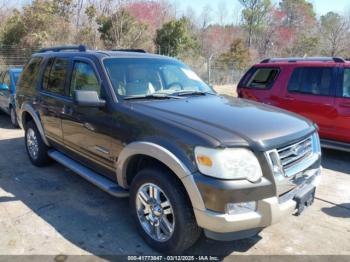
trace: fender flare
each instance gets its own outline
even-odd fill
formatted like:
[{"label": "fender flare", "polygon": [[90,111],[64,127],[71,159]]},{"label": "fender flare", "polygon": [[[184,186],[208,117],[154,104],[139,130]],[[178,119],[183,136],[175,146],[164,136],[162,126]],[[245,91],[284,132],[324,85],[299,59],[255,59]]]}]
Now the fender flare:
[{"label": "fender flare", "polygon": [[23,115],[24,113],[28,113],[31,116],[35,123],[37,127],[42,139],[47,146],[51,146],[46,138],[40,119],[38,115],[35,111],[35,110],[31,105],[27,104],[23,104],[21,108],[21,118],[20,120],[23,127],[25,127],[24,123],[23,122]]},{"label": "fender flare", "polygon": [[131,143],[126,146],[119,155],[116,163],[117,177],[117,181],[120,186],[124,188],[128,188],[126,173],[128,164],[132,157],[136,155],[144,155],[149,156],[156,159],[161,162],[169,168],[179,178],[186,190],[192,204],[192,207],[201,210],[205,210],[204,202],[195,182],[192,174],[188,168],[169,150],[155,143],[147,142],[140,141]]}]

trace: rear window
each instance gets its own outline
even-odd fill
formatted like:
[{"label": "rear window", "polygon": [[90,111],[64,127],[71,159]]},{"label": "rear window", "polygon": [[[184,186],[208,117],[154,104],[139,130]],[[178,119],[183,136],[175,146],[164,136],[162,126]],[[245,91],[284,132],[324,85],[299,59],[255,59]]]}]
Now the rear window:
[{"label": "rear window", "polygon": [[252,75],[245,86],[245,87],[259,89],[266,89],[271,87],[276,79],[279,72],[279,68],[257,68],[252,74]]},{"label": "rear window", "polygon": [[295,92],[307,94],[318,95],[326,95],[324,96],[330,95],[333,68],[329,67],[306,67],[302,68],[296,68],[293,72],[288,84],[288,92]]},{"label": "rear window", "polygon": [[33,58],[32,58],[23,70],[23,72],[20,77],[18,85],[22,86],[23,87],[35,87],[37,83],[39,76],[40,66],[42,59],[43,58],[37,57]]}]

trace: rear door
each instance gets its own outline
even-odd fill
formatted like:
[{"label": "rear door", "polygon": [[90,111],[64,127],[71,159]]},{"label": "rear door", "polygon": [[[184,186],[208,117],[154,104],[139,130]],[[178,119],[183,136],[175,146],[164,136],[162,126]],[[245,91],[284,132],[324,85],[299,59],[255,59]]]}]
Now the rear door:
[{"label": "rear door", "polygon": [[336,109],[337,113],[334,119],[334,125],[336,129],[335,135],[333,140],[336,140],[350,143],[350,65],[345,64],[343,68],[340,68],[338,83],[338,87],[336,96],[335,101]]},{"label": "rear door", "polygon": [[288,110],[299,114],[313,121],[319,126],[321,137],[326,138],[332,137],[335,131],[334,124],[334,119],[336,115],[335,105],[336,77],[338,68],[325,65],[323,66],[305,66],[291,67],[294,69],[290,71],[290,77],[287,86],[283,91],[283,93],[280,99],[280,106]]},{"label": "rear door", "polygon": [[241,81],[238,86],[238,93],[239,97],[240,97],[268,104],[274,104],[275,99],[274,96],[274,88],[275,90],[274,84],[280,72],[280,67],[266,67],[258,66],[250,69],[246,74]]},{"label": "rear door", "polygon": [[63,144],[63,138],[61,118],[61,113],[63,109],[65,104],[68,99],[65,91],[67,82],[68,74],[70,66],[70,59],[63,57],[59,57],[55,58],[51,58],[47,61],[46,66],[44,70],[44,76],[42,82],[40,101],[41,116],[46,136],[55,142]]}]

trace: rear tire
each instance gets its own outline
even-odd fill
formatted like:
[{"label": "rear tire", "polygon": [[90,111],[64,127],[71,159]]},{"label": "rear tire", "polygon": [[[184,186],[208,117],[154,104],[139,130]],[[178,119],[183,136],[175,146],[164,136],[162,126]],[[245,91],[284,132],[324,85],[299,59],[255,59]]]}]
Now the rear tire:
[{"label": "rear tire", "polygon": [[18,128],[19,128],[19,125],[18,124],[16,112],[13,106],[10,106],[10,114],[11,122],[13,126],[13,127]]},{"label": "rear tire", "polygon": [[31,121],[26,124],[25,131],[25,142],[27,153],[32,164],[39,167],[47,165],[51,162],[49,157],[47,153],[48,152],[48,148],[42,139],[41,135],[37,128],[37,127],[33,121]]},{"label": "rear tire", "polygon": [[138,172],[131,185],[130,198],[130,203],[131,211],[136,223],[139,233],[151,247],[160,252],[170,254],[180,254],[194,244],[199,238],[201,231],[196,222],[192,206],[186,192],[181,183],[176,177],[167,170],[163,169],[153,169],[147,168]]}]

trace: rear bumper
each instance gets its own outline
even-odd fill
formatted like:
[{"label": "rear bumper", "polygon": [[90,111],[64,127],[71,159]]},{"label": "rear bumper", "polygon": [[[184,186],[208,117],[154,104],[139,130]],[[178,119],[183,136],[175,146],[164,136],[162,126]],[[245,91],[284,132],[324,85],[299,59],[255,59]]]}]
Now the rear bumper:
[{"label": "rear bumper", "polygon": [[[293,190],[293,194],[290,194],[289,199],[281,201],[280,197],[270,197],[257,201],[257,206],[256,211],[253,211],[241,214],[230,214],[215,212],[207,209],[203,211],[195,209],[194,210],[198,225],[205,230],[207,237],[216,239],[217,240],[230,240],[246,238],[256,234],[264,228],[277,222],[283,218],[292,214],[295,212],[297,203],[293,200],[294,196],[300,190]],[[313,187],[316,185],[320,172],[320,168],[315,170],[315,172],[303,185],[303,187]]]}]

